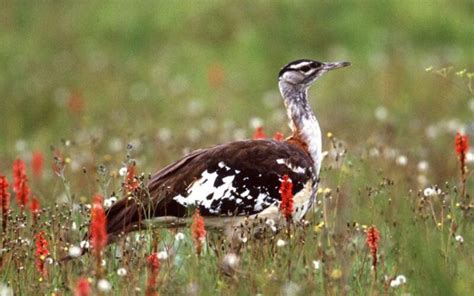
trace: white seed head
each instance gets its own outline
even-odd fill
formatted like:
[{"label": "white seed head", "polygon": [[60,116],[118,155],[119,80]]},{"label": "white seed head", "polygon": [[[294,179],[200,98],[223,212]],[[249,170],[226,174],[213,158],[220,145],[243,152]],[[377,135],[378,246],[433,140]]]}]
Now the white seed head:
[{"label": "white seed head", "polygon": [[456,235],[455,238],[455,240],[461,244],[464,243],[464,239],[463,236],[459,235]]},{"label": "white seed head", "polygon": [[321,262],[318,260],[314,260],[312,261],[313,265],[313,266],[315,270],[319,270],[321,266]]},{"label": "white seed head", "polygon": [[102,292],[107,293],[112,289],[112,287],[109,281],[105,279],[100,279],[97,284],[97,286],[98,290]]},{"label": "white seed head", "polygon": [[282,247],[286,246],[287,242],[281,239],[278,239],[277,243],[277,247]]},{"label": "white seed head", "polygon": [[405,155],[401,155],[396,158],[396,164],[400,166],[406,166],[408,161],[408,159]]},{"label": "white seed head", "polygon": [[122,277],[127,275],[127,271],[126,269],[122,267],[123,268],[119,268],[117,271],[117,275]]},{"label": "white seed head", "polygon": [[69,248],[69,256],[73,258],[77,258],[77,257],[81,256],[82,252],[82,249],[80,247],[76,246],[75,247],[74,245]]},{"label": "white seed head", "polygon": [[127,167],[123,167],[119,169],[119,175],[121,176],[125,176],[127,173],[127,169],[128,171]]},{"label": "white seed head", "polygon": [[185,237],[185,235],[183,233],[179,232],[177,234],[176,232],[175,239],[176,241],[180,241],[184,239]]},{"label": "white seed head", "polygon": [[162,251],[158,252],[157,256],[159,260],[165,260],[167,259],[169,255],[168,255],[167,251],[163,250],[165,251]]}]

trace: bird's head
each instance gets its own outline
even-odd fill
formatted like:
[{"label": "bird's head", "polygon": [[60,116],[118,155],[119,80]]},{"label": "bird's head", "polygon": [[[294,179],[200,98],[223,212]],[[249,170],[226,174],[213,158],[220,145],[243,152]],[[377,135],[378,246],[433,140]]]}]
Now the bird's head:
[{"label": "bird's head", "polygon": [[350,62],[320,62],[306,59],[302,59],[291,62],[281,69],[279,73],[279,82],[291,85],[297,87],[307,88],[316,80],[321,76],[327,72],[331,70],[340,68],[345,67],[351,65]]}]

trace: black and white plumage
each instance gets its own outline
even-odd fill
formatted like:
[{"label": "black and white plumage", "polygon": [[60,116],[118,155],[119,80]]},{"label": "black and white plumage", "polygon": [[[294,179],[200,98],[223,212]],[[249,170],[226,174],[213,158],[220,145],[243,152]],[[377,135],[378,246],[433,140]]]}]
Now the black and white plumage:
[{"label": "black and white plumage", "polygon": [[217,227],[233,226],[240,221],[238,217],[270,217],[277,220],[280,200],[279,188],[283,176],[287,174],[292,181],[295,207],[293,218],[297,220],[301,219],[311,207],[315,200],[322,158],[322,142],[319,124],[307,100],[307,90],[318,77],[330,70],[351,65],[347,62],[325,63],[308,60],[297,60],[285,66],[279,73],[279,87],[284,100],[293,134],[284,141],[264,140],[250,140],[233,142],[193,152],[156,173],[149,182],[147,193],[141,192],[133,199],[124,199],[113,205],[107,212],[108,223],[107,232],[112,236],[146,227],[146,221],[154,219],[174,223],[180,219],[190,216],[190,209],[199,208],[202,215],[207,218],[206,223],[215,223]]}]

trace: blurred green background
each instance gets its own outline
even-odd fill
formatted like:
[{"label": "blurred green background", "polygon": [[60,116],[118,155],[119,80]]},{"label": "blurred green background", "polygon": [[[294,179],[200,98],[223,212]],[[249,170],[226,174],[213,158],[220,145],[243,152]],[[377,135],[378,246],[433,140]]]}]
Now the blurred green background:
[{"label": "blurred green background", "polygon": [[[425,68],[452,66],[456,69],[472,69],[474,46],[474,2],[470,1],[221,1],[49,1],[42,2],[17,1],[3,1],[0,11],[0,91],[0,169],[10,169],[9,161],[27,151],[38,149],[44,150],[61,139],[73,139],[80,130],[86,130],[89,135],[108,138],[117,137],[125,142],[137,137],[169,140],[178,143],[174,148],[206,146],[236,138],[250,137],[253,127],[248,123],[251,118],[261,118],[267,132],[271,134],[278,130],[288,134],[285,115],[277,87],[276,76],[282,66],[293,59],[310,58],[323,61],[349,60],[354,66],[326,75],[311,89],[311,100],[324,131],[331,131],[351,145],[364,144],[376,133],[381,133],[385,141],[399,145],[427,144],[425,128],[429,123],[456,118],[464,122],[474,115],[468,107],[470,95],[463,86],[425,72]],[[176,153],[166,154],[155,153],[162,146],[145,148],[144,153],[161,164],[176,158]],[[377,120],[373,113],[378,109],[382,114],[382,120]]]}]

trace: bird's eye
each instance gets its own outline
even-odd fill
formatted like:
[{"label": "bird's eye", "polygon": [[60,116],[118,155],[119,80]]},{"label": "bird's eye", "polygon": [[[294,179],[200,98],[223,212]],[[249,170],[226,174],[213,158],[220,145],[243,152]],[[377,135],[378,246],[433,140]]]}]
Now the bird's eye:
[{"label": "bird's eye", "polygon": [[311,67],[307,65],[303,66],[301,68],[302,71],[307,72],[311,70]]}]

